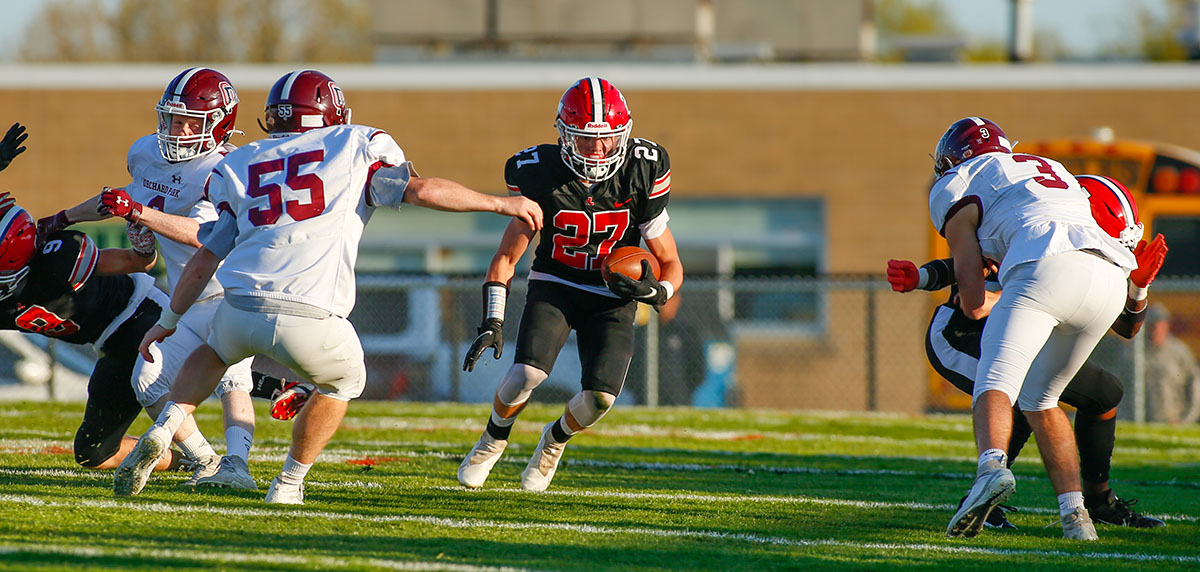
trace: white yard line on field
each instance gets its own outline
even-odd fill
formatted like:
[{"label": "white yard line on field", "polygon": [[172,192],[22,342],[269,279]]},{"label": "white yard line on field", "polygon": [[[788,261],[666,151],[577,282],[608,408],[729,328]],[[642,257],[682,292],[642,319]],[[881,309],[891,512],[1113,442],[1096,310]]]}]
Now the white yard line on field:
[{"label": "white yard line on field", "polygon": [[157,561],[168,559],[226,564],[257,564],[277,568],[287,565],[311,567],[315,565],[321,569],[360,569],[364,568],[409,571],[500,572],[513,572],[530,570],[523,568],[466,565],[443,562],[408,562],[356,557],[340,557],[336,558],[306,555],[301,556],[273,553],[230,553],[227,548],[220,552],[206,552],[175,550],[160,548],[145,548],[126,547],[107,549],[103,548],[66,545],[51,545],[40,543],[36,546],[26,545],[0,545],[0,555],[11,554],[63,555],[90,558],[133,557]]},{"label": "white yard line on field", "polygon": [[74,499],[70,502],[58,502],[25,495],[0,495],[0,502],[15,503],[40,507],[61,507],[75,509],[82,507],[176,514],[192,513],[261,518],[286,516],[290,518],[321,519],[383,523],[412,523],[457,529],[557,531],[565,531],[580,534],[611,535],[638,535],[662,538],[685,538],[703,541],[730,541],[786,547],[832,547],[873,550],[931,552],[962,554],[1008,556],[1015,555],[1097,560],[1122,560],[1142,562],[1172,562],[1200,564],[1200,556],[1151,554],[1116,552],[1072,552],[1063,550],[1005,549],[929,544],[899,544],[854,542],[829,539],[807,540],[748,533],[728,533],[713,531],[630,527],[626,528],[546,522],[540,523],[522,523],[476,519],[449,518],[413,515],[381,515],[377,516],[280,507],[276,509],[227,509],[205,505],[170,504],[129,501]]}]

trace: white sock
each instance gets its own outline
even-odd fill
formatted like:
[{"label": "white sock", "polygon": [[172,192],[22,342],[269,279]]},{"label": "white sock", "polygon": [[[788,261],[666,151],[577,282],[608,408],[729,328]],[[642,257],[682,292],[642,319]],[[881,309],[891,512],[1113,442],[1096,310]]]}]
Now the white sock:
[{"label": "white sock", "polygon": [[994,448],[992,449],[988,449],[981,453],[978,459],[978,467],[982,468],[991,461],[995,461],[999,463],[1001,467],[1007,467],[1007,454],[1002,449]]},{"label": "white sock", "polygon": [[198,460],[215,455],[215,451],[211,445],[200,431],[194,431],[190,436],[178,443],[181,450],[189,459]]},{"label": "white sock", "polygon": [[226,455],[238,457],[248,461],[248,456],[252,443],[253,435],[243,427],[239,426],[230,426],[225,430],[226,444]]},{"label": "white sock", "polygon": [[1061,494],[1057,496],[1060,510],[1060,516],[1065,516],[1074,512],[1076,508],[1081,508],[1084,506],[1083,495],[1081,491],[1073,491]]},{"label": "white sock", "polygon": [[173,436],[189,415],[180,405],[173,401],[169,401],[164,408],[156,420],[156,424],[163,427]]},{"label": "white sock", "polygon": [[284,484],[297,485],[302,484],[308,472],[313,465],[301,463],[292,458],[289,453],[286,459],[282,470],[280,474],[280,479]]}]

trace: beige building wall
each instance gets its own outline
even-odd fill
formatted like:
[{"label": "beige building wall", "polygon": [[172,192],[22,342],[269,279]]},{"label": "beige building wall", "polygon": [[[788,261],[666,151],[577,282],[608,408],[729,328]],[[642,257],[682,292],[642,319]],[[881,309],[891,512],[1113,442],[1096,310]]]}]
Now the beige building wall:
[{"label": "beige building wall", "polygon": [[[664,144],[671,152],[675,199],[708,195],[741,196],[805,195],[822,197],[826,201],[828,273],[882,273],[889,258],[926,259],[931,246],[925,193],[932,175],[929,154],[946,126],[965,115],[983,115],[999,123],[1014,141],[1083,135],[1104,124],[1121,136],[1200,148],[1195,102],[1200,100],[1200,88],[1046,90],[1042,89],[823,89],[809,88],[756,90],[643,87],[623,87],[635,118],[635,134]],[[554,141],[553,115],[562,87],[531,89],[379,89],[343,85],[356,122],[384,128],[396,138],[422,174],[450,177],[483,191],[500,192],[502,166],[509,154],[535,143]],[[159,89],[67,89],[0,87],[0,109],[6,110],[3,122],[20,121],[29,127],[28,151],[0,176],[0,189],[11,190],[35,216],[45,216],[97,192],[101,186],[125,184],[125,151],[132,140],[153,130]],[[740,341],[738,377],[744,405],[759,407],[862,409],[868,406],[863,303],[831,303],[828,333],[820,339],[790,342],[749,337]],[[921,339],[931,302],[928,297],[879,295],[880,328],[874,340],[882,352],[877,365],[876,407],[889,411],[918,412],[924,408],[928,378]],[[265,88],[242,89],[238,126],[248,134],[234,142],[256,139]],[[777,364],[802,354],[805,366],[781,373]]]}]

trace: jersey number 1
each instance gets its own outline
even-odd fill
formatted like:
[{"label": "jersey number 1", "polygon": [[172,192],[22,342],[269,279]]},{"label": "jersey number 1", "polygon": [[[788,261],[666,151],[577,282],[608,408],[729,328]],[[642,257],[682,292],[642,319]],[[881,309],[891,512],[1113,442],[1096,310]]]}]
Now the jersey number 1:
[{"label": "jersey number 1", "polygon": [[[305,164],[322,162],[324,155],[324,149],[317,149],[274,160],[251,164],[249,168],[249,187],[246,193],[251,197],[268,196],[268,208],[253,208],[248,211],[249,221],[255,226],[274,225],[285,210],[292,219],[301,221],[321,214],[325,209],[323,182],[316,173],[299,174],[300,167]],[[286,171],[285,184],[294,191],[310,190],[310,202],[302,203],[298,200],[290,200],[285,203],[282,198],[282,190],[279,184],[261,184],[262,178],[271,173]]]}]

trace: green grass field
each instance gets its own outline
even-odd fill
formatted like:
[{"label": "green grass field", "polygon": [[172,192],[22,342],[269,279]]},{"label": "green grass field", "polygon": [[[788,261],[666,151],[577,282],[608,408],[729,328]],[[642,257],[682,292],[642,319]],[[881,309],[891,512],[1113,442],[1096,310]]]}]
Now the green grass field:
[{"label": "green grass field", "polygon": [[[530,406],[516,425],[508,452],[482,490],[466,491],[455,480],[456,467],[483,427],[487,406],[354,402],[342,428],[309,475],[304,507],[267,506],[261,499],[287,452],[291,423],[270,419],[259,402],[259,428],[250,466],[260,492],[184,489],[184,473],[157,474],[137,498],[113,498],[111,471],[87,471],[76,467],[69,449],[83,404],[0,403],[0,570],[657,570],[1073,570],[1200,570],[1200,429],[1120,426],[1112,482],[1119,495],[1142,500],[1136,508],[1169,522],[1166,529],[1138,530],[1099,525],[1100,542],[1082,543],[1061,539],[1055,500],[1032,444],[1017,464],[1016,531],[986,531],[975,539],[947,539],[943,532],[957,502],[970,486],[975,464],[969,417],[960,415],[920,417],[723,410],[617,408],[592,430],[573,439],[550,491],[538,494],[521,491],[518,478],[543,426],[560,408]],[[219,407],[210,401],[199,412],[200,425],[221,450]],[[144,417],[132,427],[138,435],[150,424]]]}]

